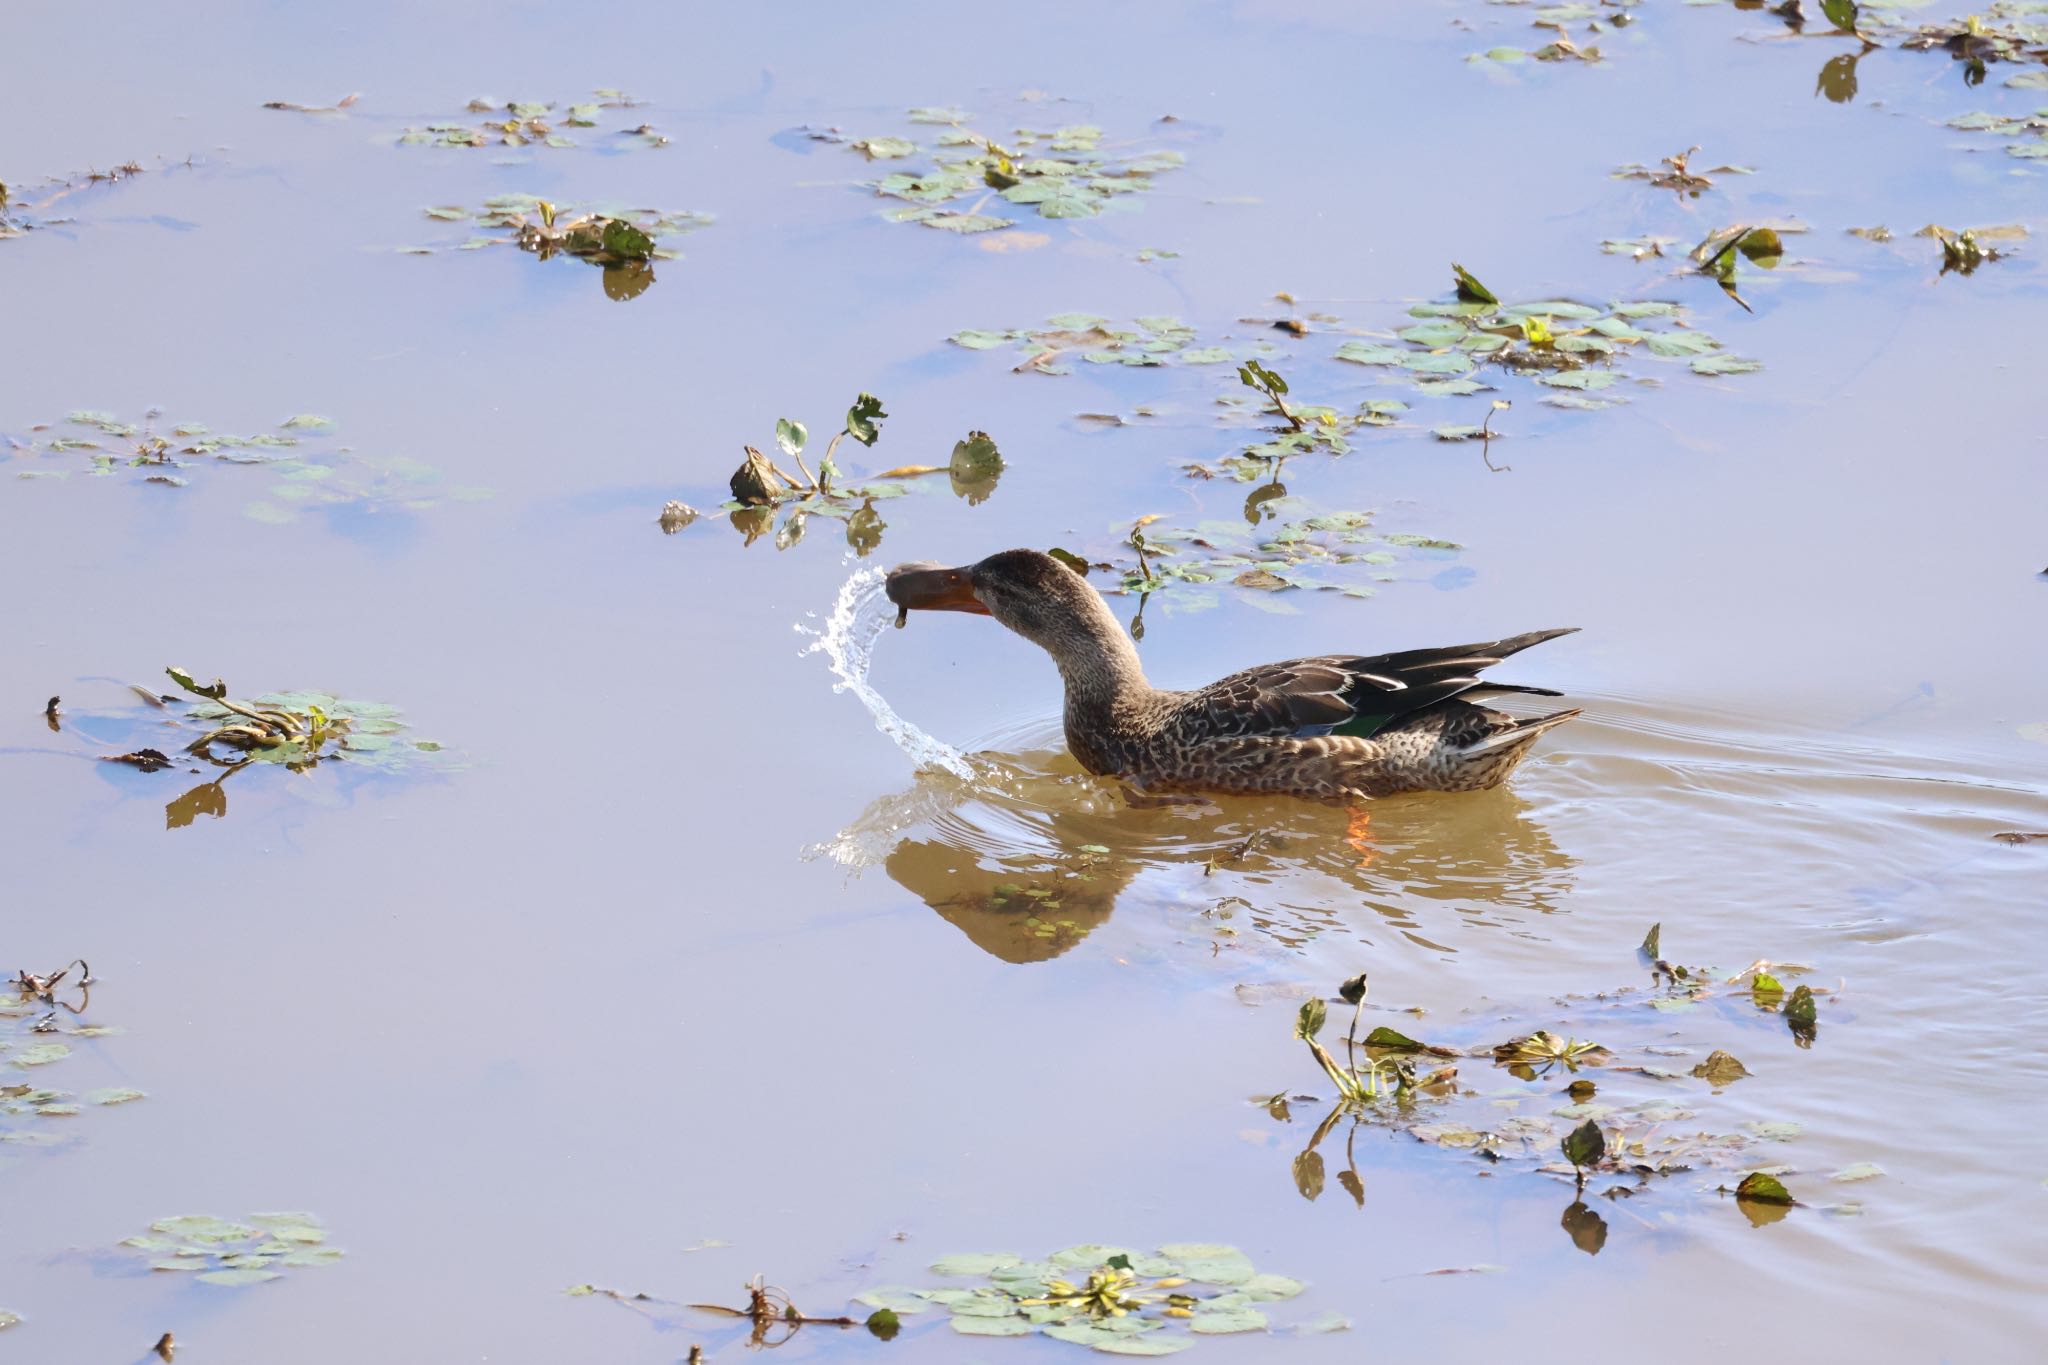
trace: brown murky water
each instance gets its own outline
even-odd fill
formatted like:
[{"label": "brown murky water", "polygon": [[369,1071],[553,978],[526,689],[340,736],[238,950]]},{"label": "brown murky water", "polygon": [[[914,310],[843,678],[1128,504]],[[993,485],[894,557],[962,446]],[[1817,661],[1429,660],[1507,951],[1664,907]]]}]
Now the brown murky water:
[{"label": "brown murky water", "polygon": [[[729,1323],[563,1295],[573,1283],[728,1303],[758,1270],[819,1313],[953,1252],[1222,1241],[1311,1286],[1275,1323],[1339,1312],[1347,1334],[1203,1339],[1205,1359],[1582,1360],[1652,1339],[1663,1359],[2031,1360],[2044,1333],[2048,846],[1992,838],[2048,828],[2048,486],[2034,385],[2044,290],[2033,241],[1964,279],[1913,228],[2043,222],[2042,171],[1944,119],[2043,103],[1934,53],[1870,52],[1846,104],[1814,92],[1821,64],[1851,49],[1726,6],[1644,8],[1597,65],[1467,63],[1467,53],[1546,40],[1517,7],[1266,4],[1163,11],[1062,5],[988,15],[929,5],[789,16],[650,5],[593,16],[542,6],[156,7],[8,12],[0,174],[11,186],[135,158],[145,173],[71,193],[0,251],[9,318],[0,430],[32,443],[76,408],[252,433],[315,412],[353,454],[439,480],[281,517],[265,470],[206,462],[181,489],[15,451],[0,475],[0,571],[9,587],[0,675],[0,811],[10,872],[0,966],[92,962],[94,1025],[36,1085],[147,1091],[147,1099],[6,1121],[0,1149],[0,1350],[38,1361],[135,1360],[167,1328],[187,1361],[682,1359],[692,1341],[738,1356]],[[987,621],[934,617],[881,639],[870,680],[916,726],[993,759],[973,779],[914,769],[805,643],[857,567],[1052,542],[1104,556],[1138,515],[1236,519],[1246,487],[1181,474],[1244,443],[1210,416],[1228,366],[1026,374],[944,338],[1069,310],[1181,317],[1337,408],[1411,392],[1331,356],[1339,333],[1404,326],[1455,258],[1518,298],[1673,298],[1760,373],[1671,377],[1611,411],[1553,409],[1520,390],[1489,456],[1426,431],[1485,416],[1487,396],[1438,400],[1285,471],[1293,494],[1466,547],[1403,560],[1373,598],[1224,589],[1206,612],[1150,601],[1142,652],[1156,681],[1192,684],[1260,659],[1584,626],[1515,670],[1587,706],[1502,792],[1382,802],[1356,844],[1342,813],[1275,803],[1127,812],[1059,752],[1053,670]],[[1364,967],[1381,1020],[1463,1048],[1546,1026],[1626,1047],[1731,1048],[1755,1074],[1729,1088],[1599,1073],[1617,1105],[1674,1095],[1716,1133],[1791,1122],[1739,1158],[1593,1204],[1608,1228],[1592,1257],[1561,1224],[1571,1183],[1367,1126],[1350,1143],[1362,1192],[1301,1196],[1294,1163],[1328,1104],[1274,1118],[1248,1097],[1330,1090],[1289,1031],[1296,1000]],[[900,135],[909,105],[1015,110],[1025,90],[1057,97],[1034,121],[1147,131],[1188,155],[1137,211],[964,237],[883,221],[858,154],[785,134],[804,123]],[[201,779],[95,761],[164,734],[123,685],[176,662],[253,690],[305,686],[393,702],[448,758],[394,777],[340,766],[237,774],[169,829],[163,808]],[[668,538],[653,523],[666,498],[715,507],[738,452],[787,414],[820,425],[866,388],[893,414],[859,469],[937,462],[970,427],[995,435],[1009,466],[986,502],[926,490],[886,503],[882,547],[859,563],[827,519],[786,552],[709,519]],[[639,296],[618,302],[576,261],[396,248],[463,240],[421,210],[515,192],[715,213]],[[166,1215],[316,1210],[346,1258],[241,1291],[147,1270],[115,1245]],[[633,91],[668,147],[487,150],[390,145],[477,95],[569,101],[598,86]],[[1649,984],[1634,948],[1654,921],[1674,961],[1804,963],[1825,992],[1811,1048],[1734,992],[1674,1011],[1563,998]],[[1602,254],[1600,241],[1794,215],[1811,226],[1740,309],[1678,263]],[[925,1313],[894,1343],[810,1328],[783,1354],[1039,1360],[1078,1346],[962,1338]],[[1689,201],[1608,174],[1693,144],[1756,170]],[[1804,1205],[1758,1227],[1712,1188],[1774,1165]],[[1509,1114],[1544,1117],[1565,1098],[1468,1058],[1461,1079]],[[1262,326],[1280,289],[1339,321],[1293,339]],[[1104,432],[1073,418],[1143,404],[1163,415]],[[363,91],[345,118],[262,110]],[[1027,925],[1015,886],[1060,900]]]}]

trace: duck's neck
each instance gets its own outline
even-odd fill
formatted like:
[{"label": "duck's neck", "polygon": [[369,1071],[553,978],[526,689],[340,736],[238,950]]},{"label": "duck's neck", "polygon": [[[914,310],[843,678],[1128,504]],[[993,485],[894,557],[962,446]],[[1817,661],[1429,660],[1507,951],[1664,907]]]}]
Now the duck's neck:
[{"label": "duck's neck", "polygon": [[1048,647],[1065,681],[1067,718],[1071,720],[1101,721],[1151,693],[1135,645],[1098,595],[1091,610],[1077,621],[1079,630]]}]

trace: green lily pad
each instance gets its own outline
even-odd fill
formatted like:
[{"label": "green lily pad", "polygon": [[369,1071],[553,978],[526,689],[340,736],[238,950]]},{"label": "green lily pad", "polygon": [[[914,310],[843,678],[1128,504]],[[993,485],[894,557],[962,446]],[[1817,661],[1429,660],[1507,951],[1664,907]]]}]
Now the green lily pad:
[{"label": "green lily pad", "polygon": [[1198,1310],[1189,1322],[1190,1330],[1195,1333],[1216,1335],[1265,1330],[1269,1324],[1264,1313],[1254,1308],[1239,1307],[1224,1309]]},{"label": "green lily pad", "polygon": [[996,1337],[1010,1337],[1032,1335],[1038,1328],[1020,1316],[992,1317],[956,1315],[950,1319],[951,1329],[960,1334]]},{"label": "green lily pad", "polygon": [[1761,362],[1725,354],[1714,354],[1696,357],[1690,363],[1690,368],[1696,373],[1706,375],[1731,375],[1755,372],[1762,368]]},{"label": "green lily pad", "polygon": [[200,1282],[235,1287],[246,1286],[281,1278],[280,1272],[251,1268],[230,1268],[203,1272],[196,1277]]},{"label": "green lily pad", "polygon": [[951,1276],[984,1276],[997,1269],[1021,1264],[1023,1258],[1012,1253],[963,1253],[944,1257],[930,1265],[930,1270],[937,1274]]},{"label": "green lily pad", "polygon": [[1178,1266],[1181,1274],[1190,1279],[1222,1285],[1238,1285],[1249,1281],[1256,1272],[1249,1259],[1235,1247],[1221,1244],[1187,1243],[1162,1244],[1159,1252]]}]

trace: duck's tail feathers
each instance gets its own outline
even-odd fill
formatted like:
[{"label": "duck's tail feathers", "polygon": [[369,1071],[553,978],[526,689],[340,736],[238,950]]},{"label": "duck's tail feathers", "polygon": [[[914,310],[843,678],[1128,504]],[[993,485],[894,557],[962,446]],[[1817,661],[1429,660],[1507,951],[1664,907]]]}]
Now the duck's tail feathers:
[{"label": "duck's tail feathers", "polygon": [[1582,715],[1582,708],[1574,708],[1546,715],[1519,720],[1467,746],[1465,752],[1470,755],[1478,755],[1526,746],[1546,731]]},{"label": "duck's tail feathers", "polygon": [[1463,695],[1469,699],[1484,695],[1500,693],[1510,693],[1554,697],[1564,695],[1560,690],[1533,686],[1482,681],[1468,689]]}]

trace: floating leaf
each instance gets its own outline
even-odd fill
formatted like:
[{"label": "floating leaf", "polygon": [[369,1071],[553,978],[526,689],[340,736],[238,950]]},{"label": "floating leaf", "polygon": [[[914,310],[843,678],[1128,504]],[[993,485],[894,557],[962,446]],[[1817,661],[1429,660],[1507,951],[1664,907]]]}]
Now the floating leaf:
[{"label": "floating leaf", "polygon": [[1254,1308],[1241,1307],[1237,1308],[1198,1310],[1189,1322],[1189,1329],[1195,1333],[1216,1335],[1265,1330],[1269,1326],[1266,1314]]},{"label": "floating leaf", "polygon": [[1795,1029],[1812,1029],[1817,1023],[1817,1008],[1815,998],[1810,987],[1802,984],[1794,989],[1784,1008],[1784,1015],[1788,1024]]},{"label": "floating leaf", "polygon": [[991,1271],[1021,1264],[1023,1258],[1011,1253],[963,1253],[945,1257],[931,1264],[930,1269],[933,1273],[949,1276],[987,1276]]},{"label": "floating leaf", "polygon": [[883,410],[881,401],[871,394],[862,392],[848,412],[845,425],[846,432],[864,446],[872,447],[879,438],[881,421],[888,416]]},{"label": "floating leaf", "polygon": [[1183,1243],[1162,1245],[1159,1250],[1162,1255],[1179,1265],[1183,1274],[1191,1279],[1215,1284],[1240,1285],[1250,1280],[1255,1272],[1251,1262],[1235,1247],[1218,1244]]},{"label": "floating leaf", "polygon": [[1696,1065],[1690,1073],[1695,1077],[1706,1079],[1712,1085],[1719,1088],[1751,1074],[1740,1060],[1724,1050],[1714,1050],[1703,1062]]},{"label": "floating leaf", "polygon": [[1402,1051],[1418,1051],[1423,1049],[1423,1044],[1389,1027],[1377,1026],[1367,1035],[1364,1041],[1367,1046]]},{"label": "floating leaf", "polygon": [[1605,1155],[1606,1143],[1604,1135],[1595,1121],[1589,1118],[1577,1128],[1565,1136],[1561,1144],[1563,1154],[1573,1166],[1581,1169],[1597,1165]]},{"label": "floating leaf", "polygon": [[1774,1176],[1761,1172],[1754,1172],[1743,1177],[1735,1191],[1737,1199],[1759,1203],[1779,1205],[1790,1205],[1795,1202],[1781,1181]]},{"label": "floating leaf", "polygon": [[1458,297],[1469,301],[1487,304],[1499,304],[1498,297],[1460,264],[1453,262],[1451,266]]},{"label": "floating leaf", "polygon": [[1696,357],[1689,363],[1693,372],[1705,375],[1731,375],[1755,372],[1762,368],[1761,362],[1725,354],[1714,354]]}]

